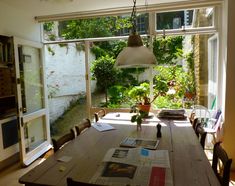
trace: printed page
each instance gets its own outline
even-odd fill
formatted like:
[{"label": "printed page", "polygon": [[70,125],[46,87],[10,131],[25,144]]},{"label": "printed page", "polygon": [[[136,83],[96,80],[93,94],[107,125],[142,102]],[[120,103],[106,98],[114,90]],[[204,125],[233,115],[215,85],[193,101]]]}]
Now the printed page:
[{"label": "printed page", "polygon": [[146,139],[136,138],[135,138],[128,137],[124,139],[120,144],[121,147],[141,147],[149,149],[154,149],[152,150],[156,149],[159,143],[159,140]]},{"label": "printed page", "polygon": [[113,148],[108,151],[103,159],[103,163],[100,166],[95,174],[90,181],[90,183],[109,185],[126,186],[127,184],[135,186],[148,186],[156,185],[156,182],[160,186],[165,184],[165,186],[169,186],[173,185],[170,166],[169,155],[167,150],[150,150],[142,148],[135,148],[131,149],[121,148]]}]

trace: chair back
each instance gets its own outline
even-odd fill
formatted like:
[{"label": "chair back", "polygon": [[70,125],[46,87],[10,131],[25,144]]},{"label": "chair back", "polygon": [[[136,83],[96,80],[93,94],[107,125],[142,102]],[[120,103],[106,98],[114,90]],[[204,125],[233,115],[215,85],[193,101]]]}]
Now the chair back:
[{"label": "chair back", "polygon": [[96,123],[98,120],[106,115],[106,113],[105,109],[100,109],[99,111],[94,114],[95,120]]},{"label": "chair back", "polygon": [[105,186],[103,185],[99,185],[95,184],[87,183],[76,181],[71,178],[67,178],[67,186]]},{"label": "chair back", "polygon": [[207,134],[207,133],[204,129],[201,123],[198,123],[195,128],[195,132],[196,134],[199,139],[201,145],[204,150],[205,148],[205,141]]},{"label": "chair back", "polygon": [[196,125],[197,126],[199,122],[198,118],[194,118],[194,120],[192,122],[192,126],[195,132],[196,129]]},{"label": "chair back", "polygon": [[[229,159],[227,154],[225,150],[222,148],[220,144],[222,142],[218,142],[214,145],[213,154],[212,167],[216,175],[222,186],[229,186],[230,176],[230,171],[232,160],[233,159]],[[221,161],[222,163],[222,169],[220,170],[219,171],[218,166]]]},{"label": "chair back", "polygon": [[70,132],[66,134],[59,138],[58,140],[52,139],[53,146],[54,148],[54,152],[58,151],[64,144],[70,141],[75,138],[74,133]]},{"label": "chair back", "polygon": [[192,114],[194,118],[198,118],[199,121],[204,125],[211,117],[211,115],[209,111],[205,106],[201,105],[194,105],[194,107],[191,113],[191,116]]},{"label": "chair back", "polygon": [[90,127],[91,127],[91,123],[89,119],[84,119],[82,122],[75,126],[76,127],[77,135],[81,134],[84,130]]}]

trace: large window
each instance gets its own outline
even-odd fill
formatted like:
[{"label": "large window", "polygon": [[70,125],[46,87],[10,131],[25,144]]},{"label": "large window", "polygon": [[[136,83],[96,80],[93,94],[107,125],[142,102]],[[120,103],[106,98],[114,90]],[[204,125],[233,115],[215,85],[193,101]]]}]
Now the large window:
[{"label": "large window", "polygon": [[[139,100],[135,94],[142,87],[149,87],[147,94],[151,95],[150,90],[154,91],[153,95],[160,94],[155,98],[151,97],[152,103],[152,108],[191,108],[192,104],[199,104],[207,107],[216,109],[216,101],[218,97],[218,59],[219,43],[218,39],[215,35],[217,26],[214,25],[216,16],[215,8],[208,8],[162,11],[138,14],[137,19],[137,30],[139,34],[148,34],[150,37],[141,37],[145,46],[151,46],[156,57],[158,64],[153,69],[143,68],[118,69],[114,68],[115,61],[119,53],[127,44],[127,36],[129,35],[130,21],[130,16],[126,14],[115,16],[100,17],[56,22],[48,22],[44,24],[44,41],[50,41],[46,46],[47,54],[46,59],[48,86],[48,91],[50,98],[50,115],[55,117],[51,118],[54,122],[56,118],[60,117],[51,127],[54,136],[58,136],[62,133],[87,116],[90,107],[122,108],[129,108]],[[66,113],[72,112],[69,123],[65,123],[61,118],[66,118],[66,116],[58,117],[67,109]],[[70,44],[68,40],[73,40]],[[58,44],[53,44],[54,40]],[[191,94],[191,98],[187,96]]]}]

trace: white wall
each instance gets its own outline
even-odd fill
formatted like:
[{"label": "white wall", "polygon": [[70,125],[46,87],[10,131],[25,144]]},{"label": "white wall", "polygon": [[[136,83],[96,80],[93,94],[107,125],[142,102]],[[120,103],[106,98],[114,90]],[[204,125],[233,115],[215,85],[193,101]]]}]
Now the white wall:
[{"label": "white wall", "polygon": [[[45,48],[46,75],[48,87],[48,93],[51,98],[49,100],[49,104],[50,120],[51,122],[55,121],[58,117],[62,115],[63,113],[69,106],[71,101],[75,101],[80,97],[84,97],[86,94],[85,68],[85,55],[84,51],[77,51],[75,43],[71,43],[66,46],[62,47],[58,45],[46,45]],[[95,88],[95,83],[91,83],[91,92],[94,92]],[[53,56],[48,50],[48,46],[55,52]],[[90,60],[88,61],[93,61],[96,57],[90,54]]]},{"label": "white wall", "polygon": [[227,60],[228,61],[224,61],[226,64],[226,90],[225,111],[225,123],[224,128],[225,126],[224,133],[224,146],[229,155],[229,157],[233,159],[232,169],[235,170],[235,148],[234,144],[235,138],[235,114],[234,116],[235,110],[235,85],[234,81],[235,77],[235,34],[234,36],[235,30],[234,18],[235,16],[235,1],[233,0],[226,0],[225,8],[225,12],[227,15],[228,23],[226,26],[227,32],[227,41],[225,42],[227,45],[225,48],[226,51],[225,56]]}]

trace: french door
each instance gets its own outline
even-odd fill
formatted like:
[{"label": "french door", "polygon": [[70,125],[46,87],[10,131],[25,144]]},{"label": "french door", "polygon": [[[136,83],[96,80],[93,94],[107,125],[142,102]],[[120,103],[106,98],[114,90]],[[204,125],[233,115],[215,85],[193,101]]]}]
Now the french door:
[{"label": "french door", "polygon": [[21,161],[23,166],[27,166],[40,156],[51,148],[50,139],[49,118],[48,114],[46,90],[45,81],[44,62],[43,57],[43,45],[40,43],[36,43],[31,41],[27,41],[19,38],[14,38],[15,67],[16,71],[17,87],[18,116],[19,125],[20,147],[20,153]]}]

